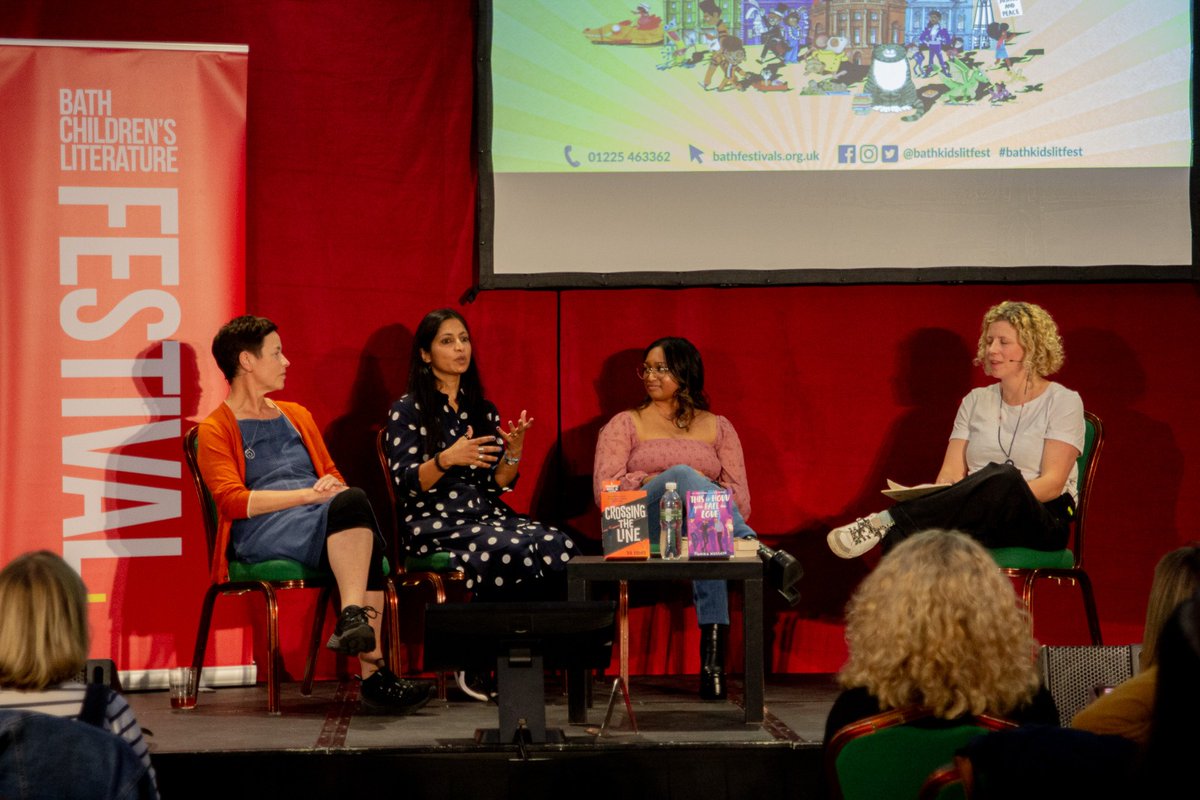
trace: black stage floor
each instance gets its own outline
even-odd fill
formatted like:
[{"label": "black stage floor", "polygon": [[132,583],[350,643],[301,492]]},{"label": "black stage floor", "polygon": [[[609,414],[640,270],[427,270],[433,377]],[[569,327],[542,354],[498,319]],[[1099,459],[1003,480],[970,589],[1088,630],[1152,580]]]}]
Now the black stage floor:
[{"label": "black stage floor", "polygon": [[825,718],[838,691],[830,675],[793,675],[767,679],[765,722],[744,724],[739,682],[734,681],[728,702],[703,702],[696,697],[696,677],[634,677],[631,696],[639,731],[633,733],[619,703],[608,728],[601,732],[610,684],[597,679],[587,725],[569,725],[565,692],[554,675],[547,678],[547,726],[564,732],[564,743],[526,746],[477,746],[475,730],[498,727],[498,707],[464,698],[451,685],[447,701],[435,700],[415,714],[400,718],[358,714],[356,681],[318,683],[311,697],[301,696],[298,683],[284,683],[281,716],[267,715],[265,686],[202,691],[196,710],[172,711],[165,692],[132,693],[127,697],[149,739],[163,797],[314,797],[382,792],[407,798],[637,798],[798,798],[819,796],[820,744]]}]

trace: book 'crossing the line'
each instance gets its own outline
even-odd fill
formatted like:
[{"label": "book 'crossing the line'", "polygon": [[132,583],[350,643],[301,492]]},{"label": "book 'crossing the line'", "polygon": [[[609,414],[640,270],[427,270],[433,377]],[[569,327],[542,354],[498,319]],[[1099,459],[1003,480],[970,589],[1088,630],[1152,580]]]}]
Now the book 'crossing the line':
[{"label": "book 'crossing the line'", "polygon": [[604,558],[610,560],[643,560],[650,558],[650,537],[645,490],[616,491],[606,488],[601,494],[601,527]]}]

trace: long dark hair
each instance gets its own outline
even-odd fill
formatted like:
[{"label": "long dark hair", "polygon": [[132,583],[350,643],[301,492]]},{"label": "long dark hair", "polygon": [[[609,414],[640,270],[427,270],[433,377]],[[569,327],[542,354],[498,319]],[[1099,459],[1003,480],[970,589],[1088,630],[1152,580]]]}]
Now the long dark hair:
[{"label": "long dark hair", "polygon": [[1194,750],[1196,714],[1200,714],[1200,691],[1195,677],[1200,669],[1200,593],[1179,604],[1164,627],[1159,643],[1158,671],[1149,740],[1145,756],[1145,776],[1156,789],[1176,783],[1189,770],[1190,756]]},{"label": "long dark hair", "polygon": [[[470,335],[469,327],[465,319],[453,309],[443,308],[429,312],[418,325],[414,335],[410,360],[407,392],[413,395],[419,410],[419,418],[424,429],[423,442],[426,455],[432,455],[440,449],[442,432],[444,396],[437,388],[437,380],[430,365],[423,360],[421,351],[430,352],[438,331],[443,323],[451,318],[459,321]],[[467,370],[460,378],[459,409],[467,413],[475,437],[495,432],[486,418],[484,390],[473,347],[472,356]]]},{"label": "long dark hair", "polygon": [[[704,370],[702,358],[697,348],[687,339],[680,337],[663,337],[652,342],[643,352],[643,364],[652,350],[662,347],[665,363],[679,387],[675,398],[678,405],[675,422],[686,430],[693,421],[697,411],[708,411],[709,402],[704,390]],[[647,394],[636,408],[640,410],[649,406],[652,398]]]}]

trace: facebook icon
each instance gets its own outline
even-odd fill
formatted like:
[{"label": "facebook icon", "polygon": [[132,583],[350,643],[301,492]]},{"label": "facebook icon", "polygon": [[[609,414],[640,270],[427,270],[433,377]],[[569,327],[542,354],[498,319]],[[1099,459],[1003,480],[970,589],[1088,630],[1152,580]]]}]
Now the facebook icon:
[{"label": "facebook icon", "polygon": [[838,163],[847,163],[851,164],[856,163],[856,149],[855,145],[839,145],[838,150]]}]

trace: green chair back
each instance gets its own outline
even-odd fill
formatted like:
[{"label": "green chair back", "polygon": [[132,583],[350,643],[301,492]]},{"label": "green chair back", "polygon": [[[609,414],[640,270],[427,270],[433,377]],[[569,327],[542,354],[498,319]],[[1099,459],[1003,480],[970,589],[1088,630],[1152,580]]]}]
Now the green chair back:
[{"label": "green chair back", "polygon": [[[228,579],[233,582],[262,580],[272,582],[304,580],[316,581],[330,577],[329,573],[289,559],[276,559],[255,563],[241,562],[230,558],[228,564]],[[213,562],[219,523],[218,511],[214,500],[202,478],[197,459],[198,445],[198,427],[193,427],[184,436],[184,453],[200,500],[204,523],[209,564]],[[386,556],[383,561],[384,574],[390,574]]]},{"label": "green chair back", "polygon": [[915,798],[929,774],[939,767],[953,761],[954,753],[976,736],[989,732],[987,728],[974,724],[966,724],[937,729],[917,727],[910,724],[885,729],[858,738],[846,744],[837,758],[836,765],[842,796],[848,800],[878,800]]},{"label": "green chair back", "polygon": [[387,489],[395,528],[405,572],[410,573],[430,572],[437,573],[445,573],[454,572],[456,568],[454,553],[447,551],[442,551],[418,555],[409,552],[407,538],[405,534],[405,527],[400,520],[402,505],[397,495],[388,464],[385,445],[386,427],[379,429],[376,435],[376,453]]},{"label": "green chair back", "polygon": [[1012,723],[988,716],[971,717],[958,724],[913,724],[921,720],[932,720],[931,714],[920,709],[910,708],[885,712],[850,725],[838,732],[826,745],[832,786],[847,800],[911,800],[917,796],[928,776],[940,767],[953,762],[955,752],[977,736],[997,729],[1012,727]]},{"label": "green chair back", "polygon": [[1079,501],[1076,510],[1073,524],[1075,530],[1074,547],[1053,551],[1047,551],[1018,547],[995,548],[990,551],[999,566],[1006,569],[1070,569],[1082,566],[1083,526],[1103,438],[1103,427],[1097,415],[1085,411],[1085,437],[1083,450],[1077,460],[1078,488]]}]

